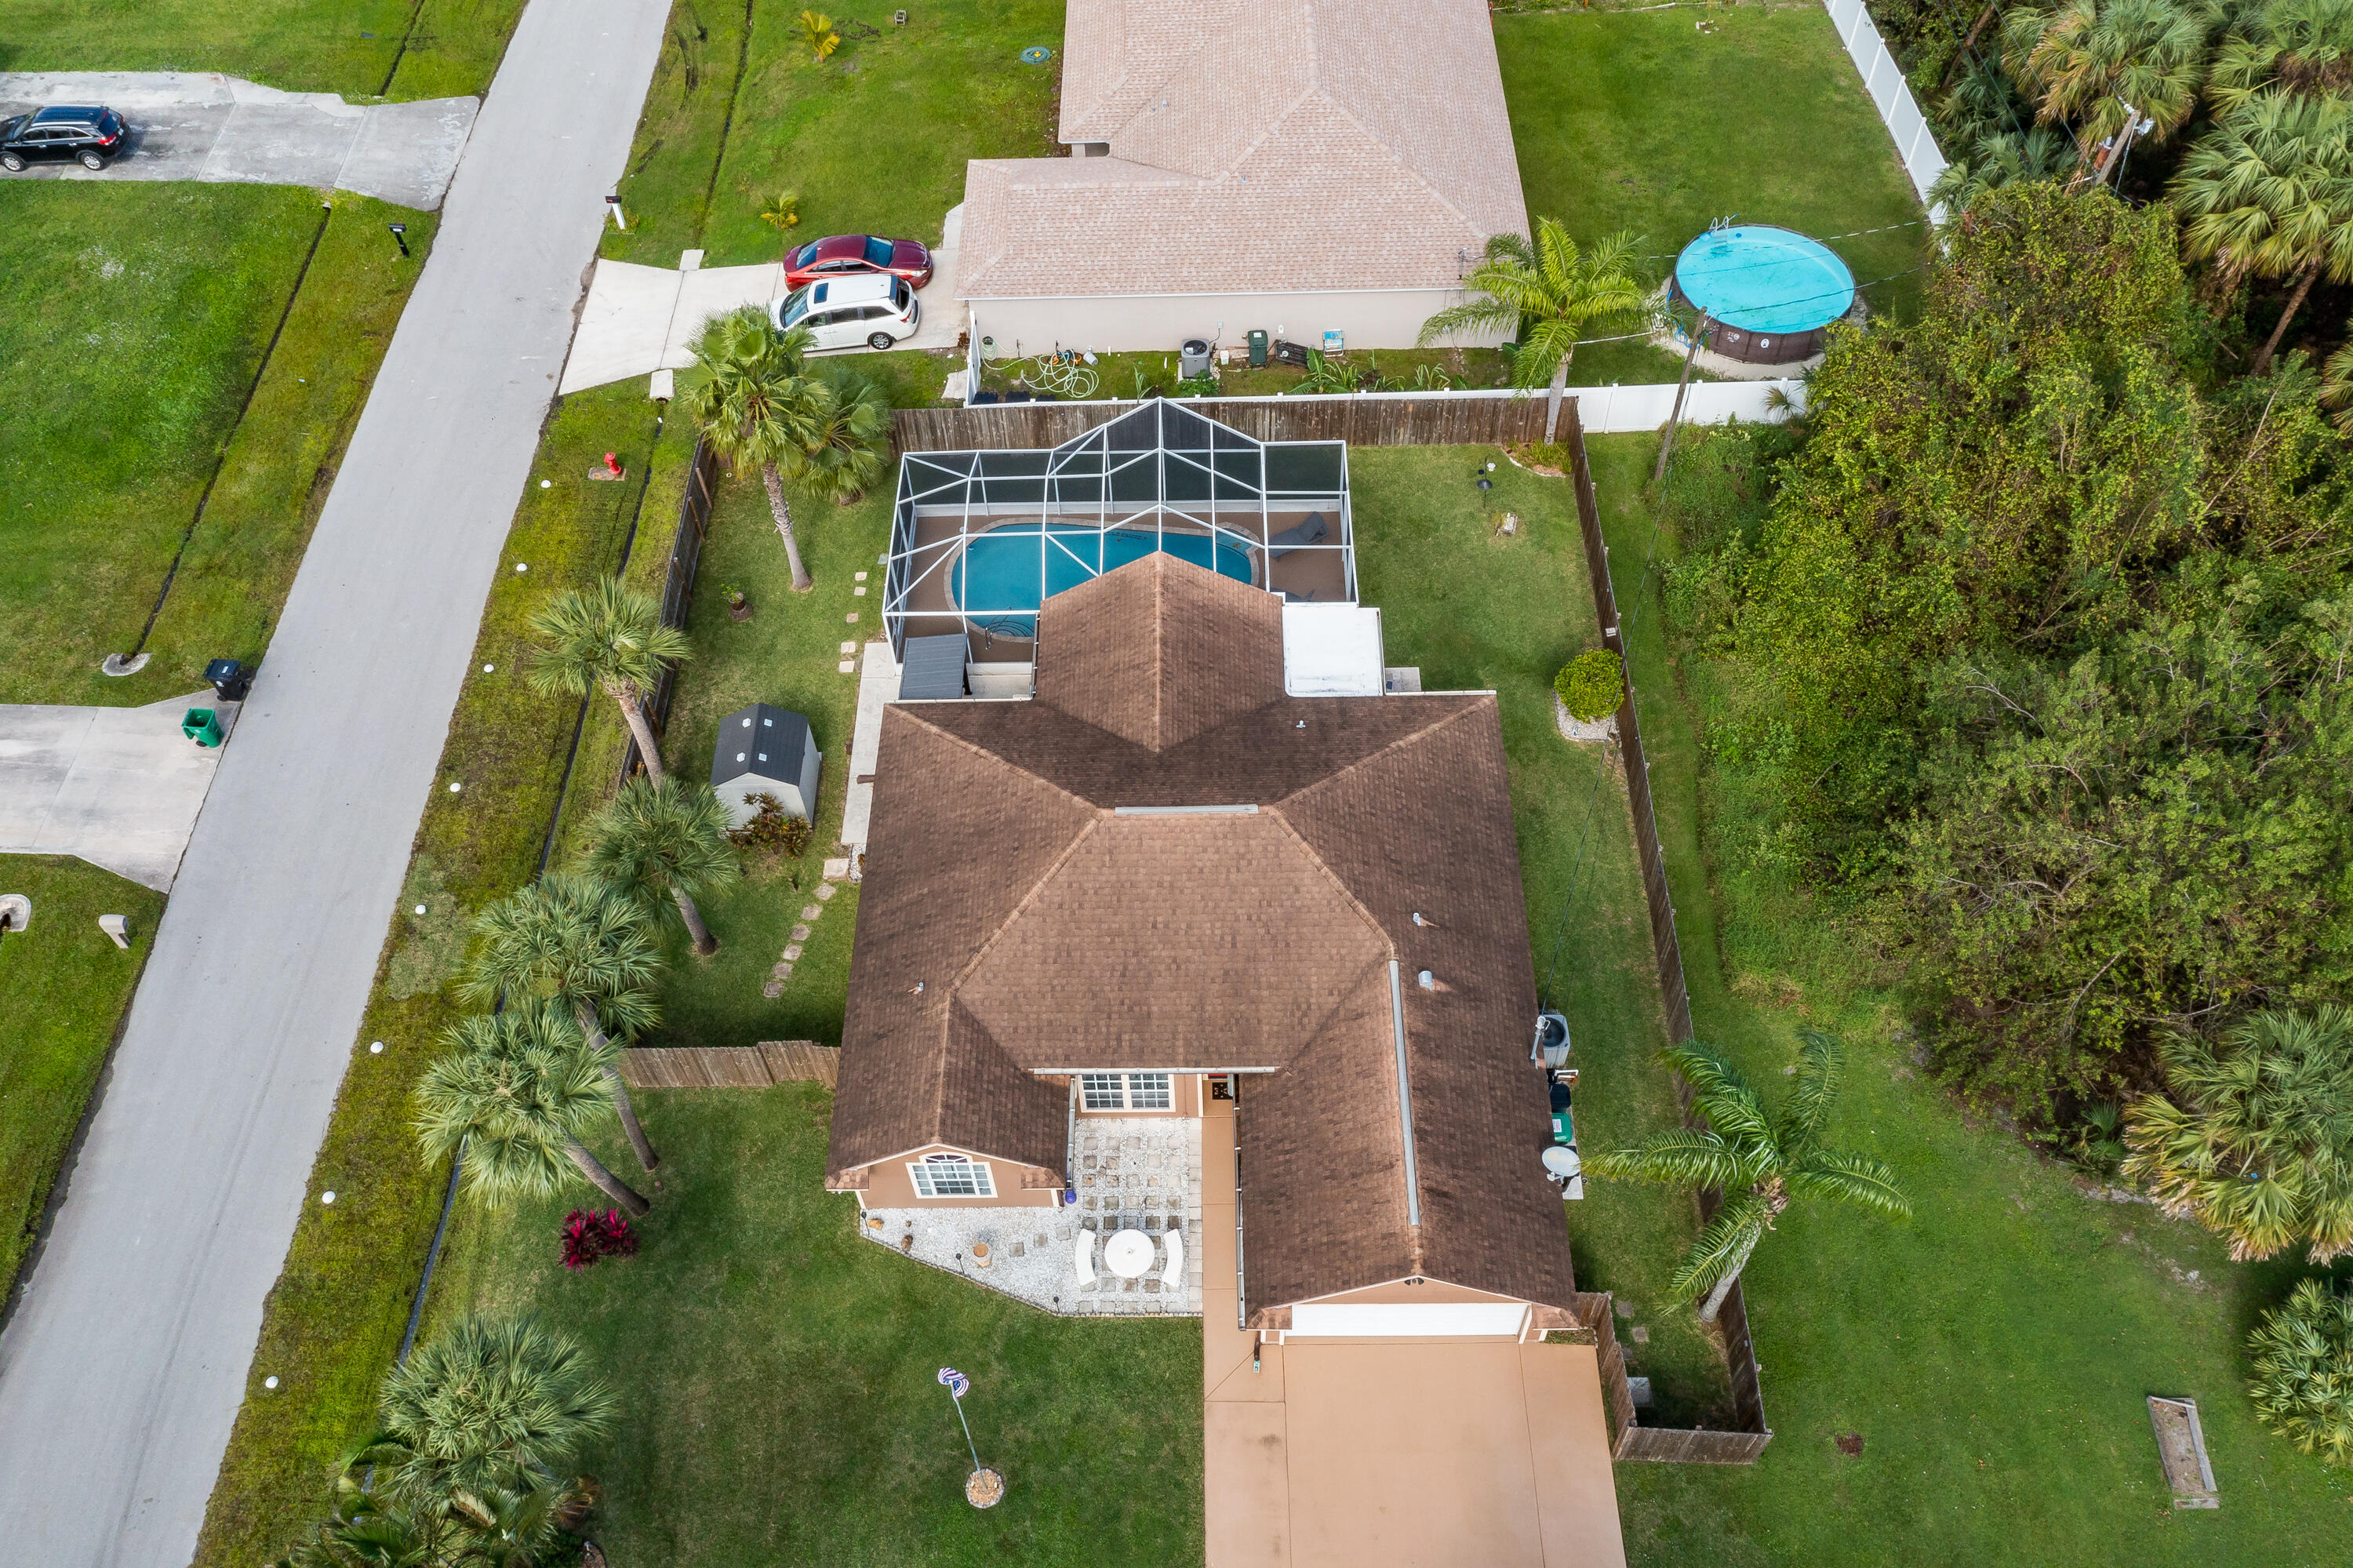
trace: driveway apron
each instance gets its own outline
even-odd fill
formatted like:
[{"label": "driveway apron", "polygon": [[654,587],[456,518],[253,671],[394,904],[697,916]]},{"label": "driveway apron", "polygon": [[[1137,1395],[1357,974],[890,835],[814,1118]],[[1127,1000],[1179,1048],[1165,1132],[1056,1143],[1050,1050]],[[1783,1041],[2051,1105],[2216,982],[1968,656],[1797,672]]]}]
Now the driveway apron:
[{"label": "driveway apron", "polygon": [[537,0],[524,13],[452,184],[438,241],[397,330],[196,828],[64,1202],[0,1345],[0,1520],[9,1560],[55,1568],[168,1568],[189,1562],[233,1419],[267,1369],[251,1367],[264,1300],[282,1265],[339,1084],[345,1071],[411,845],[505,537],[565,351],[575,303],[662,40],[667,0]]}]

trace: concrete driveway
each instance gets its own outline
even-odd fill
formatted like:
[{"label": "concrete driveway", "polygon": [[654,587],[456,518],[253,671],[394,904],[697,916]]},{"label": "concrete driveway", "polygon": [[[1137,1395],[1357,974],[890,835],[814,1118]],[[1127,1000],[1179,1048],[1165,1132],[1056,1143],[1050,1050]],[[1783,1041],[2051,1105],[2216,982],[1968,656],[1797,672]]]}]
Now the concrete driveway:
[{"label": "concrete driveway", "polygon": [[103,171],[89,171],[73,163],[41,163],[0,179],[162,180],[278,184],[347,190],[424,211],[439,208],[477,116],[479,101],[470,97],[364,106],[349,104],[336,94],[288,92],[212,73],[0,73],[0,119],[48,104],[100,104],[117,109],[131,124],[130,150]]},{"label": "concrete driveway", "polygon": [[1230,1101],[1204,1106],[1202,1175],[1205,1537],[1208,1568],[1625,1568],[1596,1348],[1499,1339],[1314,1340],[1255,1347],[1256,1335],[1237,1329],[1234,1282],[1234,1159]]},{"label": "concrete driveway", "polygon": [[135,708],[48,705],[0,705],[0,853],[71,854],[157,891],[169,893],[224,749],[200,747],[185,736],[180,726],[188,709],[213,708],[225,733],[233,729],[239,704],[219,702],[209,690]]},{"label": "concrete driveway", "polygon": [[[561,391],[568,393],[665,369],[679,370],[693,365],[691,344],[707,318],[754,304],[765,305],[786,293],[783,262],[703,269],[701,251],[688,251],[676,270],[600,259],[562,377]],[[893,345],[900,349],[952,349],[965,326],[965,313],[955,296],[962,207],[948,212],[941,243],[934,248],[934,279],[919,292],[923,313],[917,334]],[[827,357],[874,352],[862,346],[827,351]]]},{"label": "concrete driveway", "polygon": [[[425,800],[489,798],[448,795],[438,762],[462,683],[517,679],[505,661],[489,676],[470,659],[490,584],[515,563],[502,560],[604,215],[662,45],[669,0],[531,0],[523,11],[448,195],[443,223],[387,350],[203,810],[57,1214],[0,1343],[0,1555],[42,1568],[170,1568],[188,1563],[240,1404],[315,1394],[316,1364],[252,1365],[265,1304],[303,1212],[320,1213],[312,1167],[345,1073],[396,1070],[431,1041],[396,1034],[375,1057],[357,1034]],[[337,1218],[409,1196],[369,1191],[364,1172],[326,1169],[318,1185],[338,1190]]]}]

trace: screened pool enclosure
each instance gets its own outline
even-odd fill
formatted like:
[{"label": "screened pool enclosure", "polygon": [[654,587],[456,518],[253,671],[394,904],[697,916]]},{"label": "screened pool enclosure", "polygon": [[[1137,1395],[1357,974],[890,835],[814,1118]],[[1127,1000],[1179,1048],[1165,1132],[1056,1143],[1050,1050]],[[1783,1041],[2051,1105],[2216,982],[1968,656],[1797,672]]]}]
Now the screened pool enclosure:
[{"label": "screened pool enclosure", "polygon": [[[883,599],[885,630],[897,657],[938,673],[958,651],[944,639],[962,638],[963,668],[975,695],[1026,695],[1036,653],[1037,611],[1048,598],[1158,550],[1297,602],[1353,603],[1356,593],[1345,442],[1261,442],[1174,403],[1155,400],[1050,450],[908,452],[902,461]],[[957,694],[928,685],[905,694]]]}]

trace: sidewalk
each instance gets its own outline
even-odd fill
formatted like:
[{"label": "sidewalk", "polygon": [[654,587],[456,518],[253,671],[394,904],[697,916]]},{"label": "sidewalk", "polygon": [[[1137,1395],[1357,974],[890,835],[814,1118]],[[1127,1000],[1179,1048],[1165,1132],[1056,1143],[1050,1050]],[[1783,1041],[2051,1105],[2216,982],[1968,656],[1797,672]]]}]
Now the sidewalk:
[{"label": "sidewalk", "polygon": [[[479,625],[567,344],[582,282],[662,43],[668,0],[535,0],[523,13],[450,189],[439,236],[388,350],[196,828],[60,1208],[0,1343],[0,1512],[10,1560],[48,1568],[172,1568],[189,1563],[234,1418],[266,1372],[298,1381],[308,1368],[251,1366],[264,1307],[311,1192],[311,1167],[347,1065],[375,1060],[354,1040],[419,820]],[[370,1203],[364,1185],[327,1171],[341,1203]]]}]

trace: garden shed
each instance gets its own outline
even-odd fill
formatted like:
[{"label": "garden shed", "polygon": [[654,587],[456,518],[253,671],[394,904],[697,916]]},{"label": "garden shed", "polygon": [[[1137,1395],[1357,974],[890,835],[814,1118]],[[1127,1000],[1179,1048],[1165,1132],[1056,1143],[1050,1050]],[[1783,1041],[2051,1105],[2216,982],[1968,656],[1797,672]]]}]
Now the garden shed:
[{"label": "garden shed", "polygon": [[734,825],[742,826],[758,813],[755,797],[764,793],[775,795],[787,814],[813,820],[818,799],[821,756],[805,715],[757,702],[729,715],[720,726],[712,776],[712,787],[727,807]]}]

